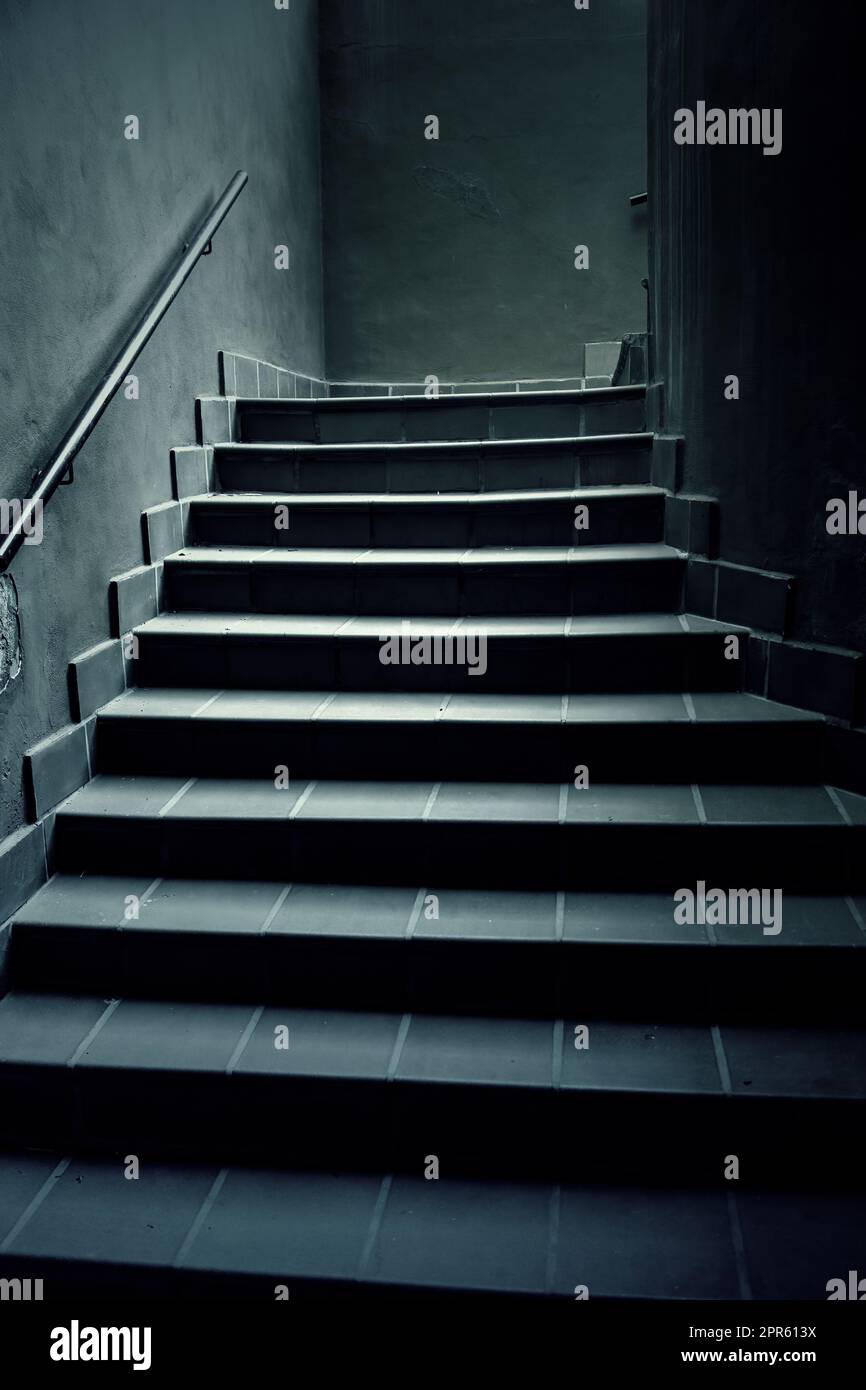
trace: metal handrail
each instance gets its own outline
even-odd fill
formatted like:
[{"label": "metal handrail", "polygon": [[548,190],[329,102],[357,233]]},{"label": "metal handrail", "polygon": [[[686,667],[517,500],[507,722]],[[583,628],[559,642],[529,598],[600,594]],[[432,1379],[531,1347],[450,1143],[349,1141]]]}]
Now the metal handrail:
[{"label": "metal handrail", "polygon": [[190,241],[184,243],[182,255],[119,352],[110,368],[37,478],[30,497],[25,500],[8,533],[0,543],[0,574],[6,571],[26,538],[31,517],[48,502],[71,468],[72,462],[92,432],[133,363],[156,329],[202,254],[209,254],[211,240],[248,181],[246,171],[237,171]]}]

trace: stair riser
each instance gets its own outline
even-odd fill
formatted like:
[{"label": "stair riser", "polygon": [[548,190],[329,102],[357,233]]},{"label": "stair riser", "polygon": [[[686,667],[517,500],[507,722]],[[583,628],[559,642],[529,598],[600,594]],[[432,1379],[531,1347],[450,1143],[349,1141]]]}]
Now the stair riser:
[{"label": "stair riser", "polygon": [[[577,501],[558,501],[528,508],[514,503],[448,506],[338,507],[289,506],[288,529],[276,529],[274,505],[232,507],[228,504],[203,502],[191,504],[189,543],[203,545],[240,545],[270,547],[359,547],[380,548],[562,545],[658,542],[663,539],[663,500],[662,496],[631,497]],[[574,526],[576,505],[589,506],[589,527],[577,533]]]},{"label": "stair riser", "polygon": [[680,608],[684,562],[678,558],[553,565],[513,564],[473,567],[468,564],[443,566],[294,564],[290,565],[249,564],[211,566],[187,561],[165,562],[169,606],[175,611],[350,614],[411,616],[420,612],[443,616],[571,615],[586,616],[617,613],[675,611]]},{"label": "stair riser", "polygon": [[414,724],[313,720],[286,721],[209,719],[206,714],[194,720],[99,716],[96,741],[97,766],[100,771],[127,774],[206,776],[219,767],[221,775],[272,778],[276,767],[284,764],[296,778],[371,779],[464,780],[499,781],[518,768],[532,769],[533,781],[563,784],[573,779],[575,766],[585,765],[596,782],[799,782],[820,780],[820,727],[815,721],[742,724],[716,722],[661,724],[613,723],[586,725],[431,722]]},{"label": "stair riser", "polygon": [[493,405],[443,396],[407,406],[397,403],[378,407],[346,407],[318,409],[290,403],[264,405],[255,401],[240,402],[237,411],[239,438],[247,442],[302,442],[330,444],[386,441],[397,442],[546,438],[642,431],[646,425],[645,393],[640,389],[607,398],[564,396],[562,400],[529,402],[515,398],[514,403]]},{"label": "stair riser", "polygon": [[266,448],[237,452],[228,447],[214,449],[218,484],[226,492],[349,493],[469,492],[550,488],[561,489],[650,483],[651,450],[644,436],[636,436],[636,444],[579,449],[573,443],[521,449],[506,446],[443,452],[437,457],[435,450],[399,455],[371,449],[355,454],[316,455],[315,449],[276,453]]},{"label": "stair riser", "polygon": [[487,638],[487,672],[474,676],[466,666],[383,664],[379,657],[383,643],[377,638],[303,637],[286,639],[258,640],[227,635],[221,640],[190,637],[160,637],[140,633],[138,683],[145,686],[209,686],[214,689],[294,689],[384,691],[590,693],[734,690],[741,688],[741,661],[724,658],[724,636],[716,633],[560,638]]},{"label": "stair riser", "polygon": [[108,997],[197,999],[396,1012],[453,1012],[477,1015],[556,1018],[565,1013],[627,1020],[644,1015],[650,993],[655,1021],[795,1023],[807,1013],[811,1022],[859,1025],[866,979],[866,950],[841,952],[838,947],[787,947],[762,940],[760,926],[741,928],[744,946],[709,947],[695,927],[695,945],[626,942],[465,940],[446,937],[335,936],[125,929],[20,925],[13,931],[11,965],[17,989],[72,991]]},{"label": "stair riser", "polygon": [[827,825],[624,824],[492,823],[482,818],[465,822],[359,820],[183,819],[178,808],[163,818],[57,813],[55,851],[60,872],[149,873],[181,878],[213,876],[284,881],[417,884],[443,882],[456,887],[492,883],[505,887],[549,890],[553,888],[674,891],[697,882],[843,894],[866,887],[866,827]]},{"label": "stair riser", "polygon": [[300,1166],[423,1173],[428,1154],[439,1158],[441,1175],[503,1176],[680,1183],[722,1183],[726,1154],[739,1156],[742,1186],[778,1181],[778,1174],[790,1171],[790,1153],[797,1152],[798,1181],[807,1172],[810,1184],[855,1180],[866,1158],[866,1105],[839,1101],[694,1094],[516,1086],[308,1077],[82,1068],[46,1068],[35,1069],[0,1068],[0,1140],[5,1143],[80,1152],[109,1149],[125,1153],[180,1153],[222,1162],[237,1158]]}]

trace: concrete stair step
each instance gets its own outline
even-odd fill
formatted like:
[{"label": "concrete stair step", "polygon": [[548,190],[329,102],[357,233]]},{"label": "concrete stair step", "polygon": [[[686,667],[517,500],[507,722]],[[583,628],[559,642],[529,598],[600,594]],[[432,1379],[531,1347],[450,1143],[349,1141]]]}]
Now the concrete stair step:
[{"label": "concrete stair step", "polygon": [[315,443],[402,442],[571,436],[642,431],[646,426],[645,388],[641,384],[587,391],[509,392],[438,396],[348,397],[307,400],[238,398],[236,412],[239,439],[249,442],[310,442]]},{"label": "concrete stair step", "polygon": [[[212,492],[186,500],[188,546],[163,561],[163,614],[135,630],[139,686],[99,712],[89,750],[97,776],[56,808],[49,837],[54,877],[12,920],[0,1022],[0,1233],[4,1277],[48,1277],[52,1291],[268,1297],[284,1282],[294,1298],[513,1294],[639,1298],[825,1297],[826,1279],[857,1267],[866,1112],[866,799],[823,785],[823,720],[743,693],[748,632],[681,613],[684,555],[663,543],[665,492],[654,486],[643,386],[600,390],[318,400],[236,400],[237,442],[213,445]],[[594,344],[600,375],[619,345]],[[131,1153],[143,1165],[136,1184],[123,1171]]]},{"label": "concrete stair step", "polygon": [[651,994],[654,1019],[698,1024],[711,1017],[721,1021],[860,1023],[866,971],[866,898],[785,894],[779,933],[758,918],[711,926],[676,922],[672,894],[639,892],[568,892],[410,886],[167,878],[149,881],[147,875],[58,874],[14,917],[10,967],[17,989],[129,997],[230,1000],[327,1007],[557,1017],[563,1010],[627,1020],[641,1015]]},{"label": "concrete stair step", "polygon": [[280,1160],[281,1165],[422,1173],[431,1154],[453,1176],[548,1178],[554,1180],[723,1184],[726,1155],[738,1155],[744,1186],[773,1182],[788,1164],[792,1144],[811,1186],[859,1177],[866,1154],[866,1030],[808,1026],[692,1025],[588,1018],[522,1019],[222,1003],[15,992],[0,1000],[0,1140],[4,1147],[190,1155],[221,1163]]},{"label": "concrete stair step", "polygon": [[443,493],[554,489],[558,491],[584,487],[649,484],[653,435],[641,432],[547,439],[461,440],[424,443],[298,444],[215,444],[214,451],[215,474],[221,491],[305,493]]},{"label": "concrete stair step", "polygon": [[589,614],[622,612],[628,604],[635,611],[663,611],[680,607],[686,557],[663,543],[633,545],[562,547],[413,548],[408,550],[347,548],[259,550],[239,547],[181,550],[165,558],[166,604],[178,611],[369,614],[389,612],[406,618],[419,611],[440,615]]},{"label": "concrete stair step", "polygon": [[[449,493],[251,493],[209,494],[189,500],[190,541],[205,545],[308,546],[362,546],[367,547],[527,545],[619,544],[663,540],[664,494],[658,487],[625,485],[620,487]],[[588,527],[576,532],[576,508],[585,507]]]},{"label": "concrete stair step", "polygon": [[287,1286],[292,1304],[331,1297],[370,1298],[512,1295],[574,1299],[577,1286],[586,1286],[591,1299],[826,1299],[826,1280],[838,1270],[856,1269],[866,1205],[862,1196],[827,1189],[794,1191],[691,1188],[460,1179],[443,1167],[439,1181],[426,1181],[421,1173],[318,1171],[153,1161],[145,1157],[138,1181],[126,1181],[119,1157],[8,1152],[0,1155],[1,1237],[4,1275],[44,1279],[47,1297],[256,1298],[273,1303],[277,1286]]},{"label": "concrete stair step", "polygon": [[226,877],[408,884],[440,881],[443,872],[454,887],[495,882],[504,887],[677,889],[698,882],[849,894],[866,880],[866,799],[858,798],[854,815],[833,790],[818,786],[596,784],[584,790],[555,784],[291,779],[284,790],[272,779],[210,777],[198,779],[101,774],[62,804],[56,813],[54,850],[60,871],[132,872],[208,878],[217,863]]},{"label": "concrete stair step", "polygon": [[[476,691],[482,681],[485,692],[573,693],[735,690],[742,685],[748,633],[702,618],[672,613],[606,615],[602,617],[494,616],[476,618],[330,615],[199,614],[165,614],[138,627],[138,685],[268,689]],[[729,660],[730,635],[738,636],[738,657]]]},{"label": "concrete stair step", "polygon": [[97,717],[95,766],[102,772],[206,775],[218,767],[226,775],[273,778],[275,766],[286,764],[297,777],[403,778],[408,767],[416,777],[496,781],[516,767],[532,768],[536,782],[565,782],[581,764],[594,781],[798,781],[820,779],[823,718],[743,693],[701,694],[540,695],[424,692],[230,691],[200,689],[134,689],[108,704]]}]

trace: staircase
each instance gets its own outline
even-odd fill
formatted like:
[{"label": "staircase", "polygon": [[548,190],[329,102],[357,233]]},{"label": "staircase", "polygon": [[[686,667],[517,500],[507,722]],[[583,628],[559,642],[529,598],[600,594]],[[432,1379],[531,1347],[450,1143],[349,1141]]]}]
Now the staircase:
[{"label": "staircase", "polygon": [[[187,547],[165,561],[165,612],[137,630],[139,685],[98,714],[94,779],[56,811],[54,878],[14,919],[11,988],[0,1006],[0,1273],[44,1277],[47,1296],[66,1288],[116,1294],[327,1297],[501,1295],[650,1299],[826,1298],[826,1282],[862,1265],[866,1035],[860,1026],[866,962],[866,799],[822,785],[822,720],[742,692],[747,633],[682,613],[684,556],[663,543],[664,493],[652,486],[642,387],[591,392],[238,402],[238,440],[214,447],[214,491],[189,502]],[[676,921],[675,891],[782,888],[783,927]],[[407,662],[380,659],[388,640]]]}]

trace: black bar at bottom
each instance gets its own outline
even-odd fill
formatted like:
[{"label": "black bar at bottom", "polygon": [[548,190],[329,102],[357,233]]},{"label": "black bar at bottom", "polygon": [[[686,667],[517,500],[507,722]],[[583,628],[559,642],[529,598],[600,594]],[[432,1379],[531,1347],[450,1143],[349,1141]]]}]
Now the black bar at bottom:
[{"label": "black bar at bottom", "polygon": [[[366,1361],[377,1347],[383,1368],[403,1364],[403,1375],[412,1369],[400,1347],[416,1327],[424,1337],[423,1364],[427,1369],[438,1348],[456,1353],[453,1335],[460,1332],[460,1363],[466,1369],[465,1352],[475,1349],[487,1368],[500,1351],[510,1357],[525,1346],[535,1365],[536,1384],[547,1379],[555,1353],[562,1349],[572,1370],[588,1367],[612,1373],[636,1367],[651,1371],[706,1364],[774,1366],[792,1364],[811,1366],[827,1384],[829,1370],[844,1369],[861,1358],[864,1339],[864,1312],[846,1302],[681,1302],[461,1297],[421,1290],[410,1296],[353,1287],[320,1299],[306,1287],[301,1295],[270,1301],[179,1300],[171,1301],[103,1300],[3,1301],[0,1305],[3,1366],[26,1372],[93,1375],[108,1366],[116,1377],[133,1372],[135,1365],[162,1384],[162,1378],[219,1373],[221,1384],[232,1371],[267,1375],[268,1368],[301,1370],[296,1358],[307,1336],[313,1337],[319,1381],[323,1364],[337,1352]],[[91,1359],[94,1350],[109,1359]]]}]

